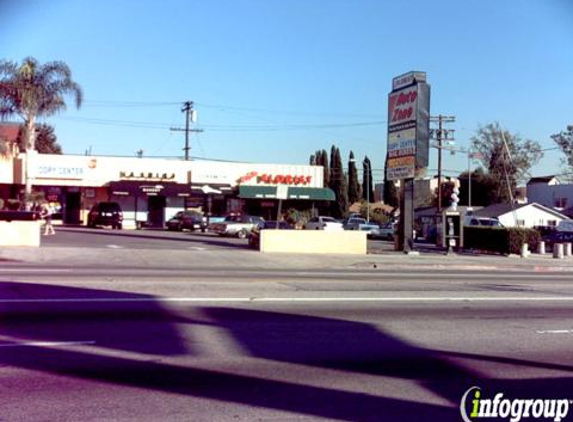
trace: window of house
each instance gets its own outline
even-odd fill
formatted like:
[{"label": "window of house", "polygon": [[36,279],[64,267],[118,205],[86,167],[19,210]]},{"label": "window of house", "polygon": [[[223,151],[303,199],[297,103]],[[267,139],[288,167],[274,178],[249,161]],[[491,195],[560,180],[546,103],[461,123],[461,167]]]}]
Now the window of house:
[{"label": "window of house", "polygon": [[554,204],[555,202],[555,207],[562,208],[566,208],[567,206],[567,199],[569,198],[555,198]]},{"label": "window of house", "polygon": [[556,227],[557,225],[557,221],[555,220],[548,220],[547,223],[548,226],[552,227]]}]

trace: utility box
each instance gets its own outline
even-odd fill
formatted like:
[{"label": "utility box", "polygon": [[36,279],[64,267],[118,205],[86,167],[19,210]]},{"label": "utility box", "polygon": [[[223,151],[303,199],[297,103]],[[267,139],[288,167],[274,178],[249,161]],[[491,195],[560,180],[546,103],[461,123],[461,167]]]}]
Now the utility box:
[{"label": "utility box", "polygon": [[442,247],[446,248],[459,249],[463,248],[463,223],[461,214],[457,211],[444,211],[442,215]]}]

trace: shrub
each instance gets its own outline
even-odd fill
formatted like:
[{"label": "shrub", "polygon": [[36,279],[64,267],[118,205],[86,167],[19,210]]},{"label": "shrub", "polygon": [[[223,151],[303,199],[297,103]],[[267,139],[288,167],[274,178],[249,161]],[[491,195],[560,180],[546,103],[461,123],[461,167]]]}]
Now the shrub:
[{"label": "shrub", "polygon": [[506,254],[520,254],[522,245],[527,242],[530,250],[534,250],[541,239],[540,235],[535,229],[519,228],[485,227],[475,227],[464,227],[464,247],[497,253]]}]

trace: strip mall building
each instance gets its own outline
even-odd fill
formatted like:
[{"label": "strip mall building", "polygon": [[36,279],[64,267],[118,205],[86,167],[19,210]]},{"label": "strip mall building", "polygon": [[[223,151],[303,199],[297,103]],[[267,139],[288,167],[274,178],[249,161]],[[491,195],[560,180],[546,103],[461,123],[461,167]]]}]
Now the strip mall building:
[{"label": "strip mall building", "polygon": [[[102,201],[119,202],[124,212],[124,227],[135,227],[141,224],[160,227],[178,211],[188,208],[194,208],[213,215],[222,215],[233,212],[244,212],[270,219],[276,218],[277,197],[287,197],[283,207],[310,208],[309,202],[335,200],[333,191],[323,186],[323,167],[306,165],[257,164],[211,161],[185,161],[178,159],[94,156],[55,155],[30,153],[28,169],[34,192],[43,192],[48,200],[56,205],[61,214],[62,222],[69,224],[85,224],[88,211],[96,203]],[[12,157],[0,157],[0,198],[5,199],[21,197],[25,186],[26,153]]]}]

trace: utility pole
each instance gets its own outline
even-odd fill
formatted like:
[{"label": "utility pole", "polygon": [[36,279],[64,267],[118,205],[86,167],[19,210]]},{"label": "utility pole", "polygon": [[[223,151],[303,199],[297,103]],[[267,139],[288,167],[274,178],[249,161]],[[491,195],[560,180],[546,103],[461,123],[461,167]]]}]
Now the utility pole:
[{"label": "utility pole", "polygon": [[453,134],[455,130],[451,129],[444,129],[443,124],[446,123],[451,123],[455,122],[455,116],[445,116],[440,114],[439,116],[430,116],[430,122],[438,124],[438,128],[431,130],[431,139],[437,141],[437,144],[432,146],[438,149],[438,196],[437,211],[439,216],[441,214],[442,206],[442,149],[444,149],[443,144],[444,141],[455,141]]},{"label": "utility pole", "polygon": [[193,105],[195,104],[191,101],[186,101],[183,105],[181,111],[186,113],[185,128],[170,128],[171,131],[185,131],[185,145],[184,149],[185,153],[185,159],[187,162],[190,158],[190,154],[189,133],[192,132],[199,133],[204,131],[201,129],[190,129],[189,124],[194,114]]}]

